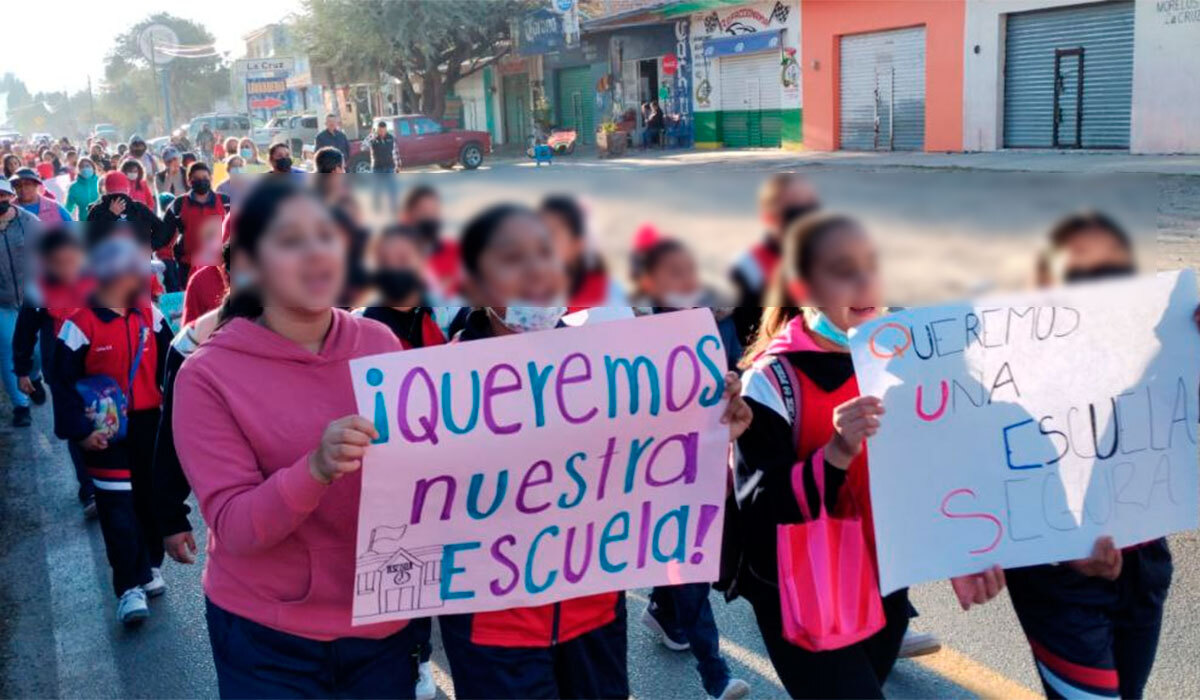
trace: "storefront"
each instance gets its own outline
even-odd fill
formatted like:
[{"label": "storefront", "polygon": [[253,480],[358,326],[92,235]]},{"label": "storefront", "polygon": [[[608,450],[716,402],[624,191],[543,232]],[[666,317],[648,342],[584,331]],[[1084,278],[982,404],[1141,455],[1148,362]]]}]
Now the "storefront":
[{"label": "storefront", "polygon": [[498,128],[501,137],[500,143],[514,145],[526,145],[532,130],[534,116],[531,75],[536,75],[536,60],[532,58],[513,56],[500,60],[497,70],[500,96],[500,108],[501,123]]},{"label": "storefront", "polygon": [[498,128],[499,122],[496,116],[499,90],[497,89],[493,66],[488,66],[458,81],[453,88],[453,95],[461,104],[459,126],[469,130],[486,131],[491,135],[493,144],[502,144],[503,140]]},{"label": "storefront", "polygon": [[1072,0],[1011,0],[1005,3],[967,3],[965,23],[965,149],[990,150],[1005,148],[1115,149],[1141,153],[1200,153],[1200,130],[1193,127],[1200,107],[1200,2],[1171,0],[1159,2]]},{"label": "storefront", "polygon": [[963,141],[963,45],[964,1],[890,0],[886,2],[842,2],[835,0],[803,0],[802,7],[802,46],[800,62],[803,70],[804,146],[810,149],[959,151]]},{"label": "storefront", "polygon": [[703,148],[734,147],[799,147],[803,141],[801,71],[797,59],[801,37],[801,15],[796,2],[775,1],[730,7],[725,2],[712,9],[694,13],[690,15],[691,70],[696,146]]}]

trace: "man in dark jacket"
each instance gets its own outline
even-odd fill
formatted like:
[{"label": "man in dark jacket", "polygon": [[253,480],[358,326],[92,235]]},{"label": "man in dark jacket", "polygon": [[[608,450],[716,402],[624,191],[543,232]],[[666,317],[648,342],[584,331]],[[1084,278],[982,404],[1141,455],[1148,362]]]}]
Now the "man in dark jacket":
[{"label": "man in dark jacket", "polygon": [[119,222],[126,222],[134,228],[139,243],[157,251],[172,239],[172,233],[150,208],[130,197],[130,184],[127,177],[119,171],[107,173],[104,179],[104,195],[89,207],[86,218],[85,241],[90,246],[106,237]]},{"label": "man in dark jacket", "polygon": [[326,116],[325,124],[326,128],[315,136],[315,147],[317,151],[328,146],[334,148],[341,152],[343,158],[348,160],[350,156],[350,146],[347,136],[339,127],[339,121],[337,116],[332,113]]},{"label": "man in dark jacket", "polygon": [[394,175],[397,170],[397,164],[395,156],[395,137],[388,132],[387,121],[380,120],[376,126],[376,130],[366,139],[365,144],[370,153],[373,182],[373,206],[378,212],[383,193],[387,193],[391,212],[396,212],[399,195]]}]

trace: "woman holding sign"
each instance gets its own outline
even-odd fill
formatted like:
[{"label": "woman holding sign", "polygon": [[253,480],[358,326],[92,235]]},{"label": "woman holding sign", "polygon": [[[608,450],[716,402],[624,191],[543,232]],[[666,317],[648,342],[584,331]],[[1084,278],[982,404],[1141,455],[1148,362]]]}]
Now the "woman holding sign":
[{"label": "woman holding sign", "polygon": [[[1029,642],[1047,697],[1142,697],[1156,655],[1164,607],[1173,574],[1172,557],[1165,537],[1123,549],[1115,547],[1112,537],[1102,537],[1096,540],[1092,556],[1087,559],[1013,569],[1008,572],[1011,600]],[[1129,277],[1137,273],[1132,240],[1119,224],[1101,213],[1070,214],[1051,229],[1046,254],[1039,262],[1046,274],[1044,284],[1084,282]],[[1195,319],[1200,326],[1200,308]]]},{"label": "woman holding sign", "polygon": [[262,183],[249,194],[236,223],[232,246],[249,261],[257,284],[252,288],[238,288],[226,302],[221,327],[182,365],[175,383],[174,437],[179,459],[210,529],[204,582],[208,625],[221,697],[413,697],[419,640],[404,621],[352,627],[351,602],[361,459],[376,432],[371,422],[358,416],[347,364],[351,358],[399,350],[402,346],[386,327],[334,308],[345,275],[345,246],[327,210],[307,191],[284,179]]},{"label": "woman holding sign", "polygon": [[[879,600],[865,441],[879,430],[883,409],[879,398],[860,396],[848,347],[848,331],[882,313],[876,247],[857,222],[841,215],[814,215],[793,223],[785,233],[780,273],[773,283],[755,344],[749,349],[743,394],[755,415],[751,426],[738,441],[739,462],[736,475],[742,553],[735,586],[751,603],[772,662],[790,697],[853,698],[882,697],[883,685],[898,656],[910,613],[905,589]],[[792,563],[779,557],[793,541],[804,542],[806,524],[825,528],[804,545],[841,534],[837,571],[820,571],[812,558]],[[953,581],[962,608],[991,600],[1004,586],[1003,571],[997,569]],[[813,616],[843,623],[836,629],[818,629],[811,623]],[[844,621],[839,613],[852,608],[858,615]],[[848,553],[861,553],[855,567]]]},{"label": "woman holding sign", "polygon": [[[552,604],[491,612],[440,617],[440,624],[458,698],[628,698],[626,615],[624,593],[615,592],[581,597]],[[518,206],[502,205],[486,210],[467,225],[460,240],[467,295],[477,303],[457,341],[463,342],[518,333],[549,331],[558,327],[566,310],[567,276],[563,261],[556,256],[552,234],[543,220],[530,210]],[[726,377],[727,408],[724,417],[734,438],[744,430],[750,418],[748,406],[736,396],[741,387],[734,373]]]}]

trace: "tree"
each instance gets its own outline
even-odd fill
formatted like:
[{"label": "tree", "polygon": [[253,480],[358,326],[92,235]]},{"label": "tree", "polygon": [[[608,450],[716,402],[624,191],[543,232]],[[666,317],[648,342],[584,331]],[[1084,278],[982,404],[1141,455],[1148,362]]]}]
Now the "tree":
[{"label": "tree", "polygon": [[[202,24],[161,12],[148,16],[117,37],[115,45],[106,58],[103,102],[107,108],[121,115],[114,120],[130,129],[145,129],[159,112],[161,85],[154,82],[154,72],[139,46],[138,39],[144,29],[153,24],[163,25],[174,31],[182,46],[205,46],[214,44],[215,38]],[[158,68],[158,81],[167,80],[174,122],[180,123],[198,113],[211,110],[215,101],[230,94],[229,70],[215,50],[192,57],[177,57],[169,64]]]},{"label": "tree", "polygon": [[401,96],[406,104],[419,105],[421,112],[438,119],[444,114],[446,94],[456,82],[495,62],[511,51],[510,28],[513,21],[534,5],[528,0],[305,0],[305,11],[297,26],[314,63],[335,66],[351,75],[376,75],[383,71],[400,81]]}]

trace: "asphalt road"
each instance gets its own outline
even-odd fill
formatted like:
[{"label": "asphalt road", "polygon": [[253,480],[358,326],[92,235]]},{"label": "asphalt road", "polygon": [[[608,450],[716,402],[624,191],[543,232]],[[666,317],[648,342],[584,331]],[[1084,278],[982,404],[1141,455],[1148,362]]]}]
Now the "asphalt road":
[{"label": "asphalt road", "polygon": [[[74,499],[73,479],[65,449],[53,436],[49,406],[36,408],[33,429],[9,429],[7,407],[0,407],[0,697],[144,698],[213,697],[216,690],[204,619],[199,566],[166,565],[169,593],[151,603],[153,616],[140,630],[126,631],[115,622],[103,544],[96,522],[84,522]],[[1056,182],[1053,191],[1029,175],[827,164],[806,167],[772,155],[767,167],[805,167],[831,206],[852,211],[867,220],[884,248],[890,286],[901,300],[932,299],[982,288],[1021,286],[1027,282],[1032,251],[1047,223],[1068,202],[1098,198],[1116,205],[1141,234],[1150,258],[1165,268],[1200,264],[1200,178],[1123,176],[1117,181]],[[405,175],[407,183],[426,178],[444,191],[451,221],[461,222],[485,202],[509,199],[532,202],[548,191],[583,192],[592,204],[601,248],[614,255],[616,269],[635,226],[646,220],[685,238],[699,249],[705,271],[717,282],[729,258],[755,237],[753,193],[765,171],[764,163],[747,158],[671,165],[655,161],[619,163],[574,162],[536,170],[523,164],[497,164],[473,173]],[[913,598],[921,612],[916,627],[940,635],[948,650],[922,660],[901,662],[885,689],[892,697],[1019,697],[1038,685],[1031,660],[1006,599],[963,614],[945,583],[915,588]],[[1148,689],[1149,697],[1193,698],[1200,687],[1200,666],[1195,661],[1200,638],[1200,537],[1190,533],[1173,539],[1177,569],[1158,661]],[[704,696],[690,656],[666,651],[636,621],[645,603],[645,592],[630,592],[629,668],[636,698],[695,698]],[[725,653],[735,674],[751,683],[754,698],[783,697],[745,602],[728,605],[715,596],[713,601]],[[435,655],[442,692],[450,690],[443,655]],[[1109,188],[1138,192],[1139,197],[1109,197]],[[1138,201],[1149,187],[1151,206]]]}]

